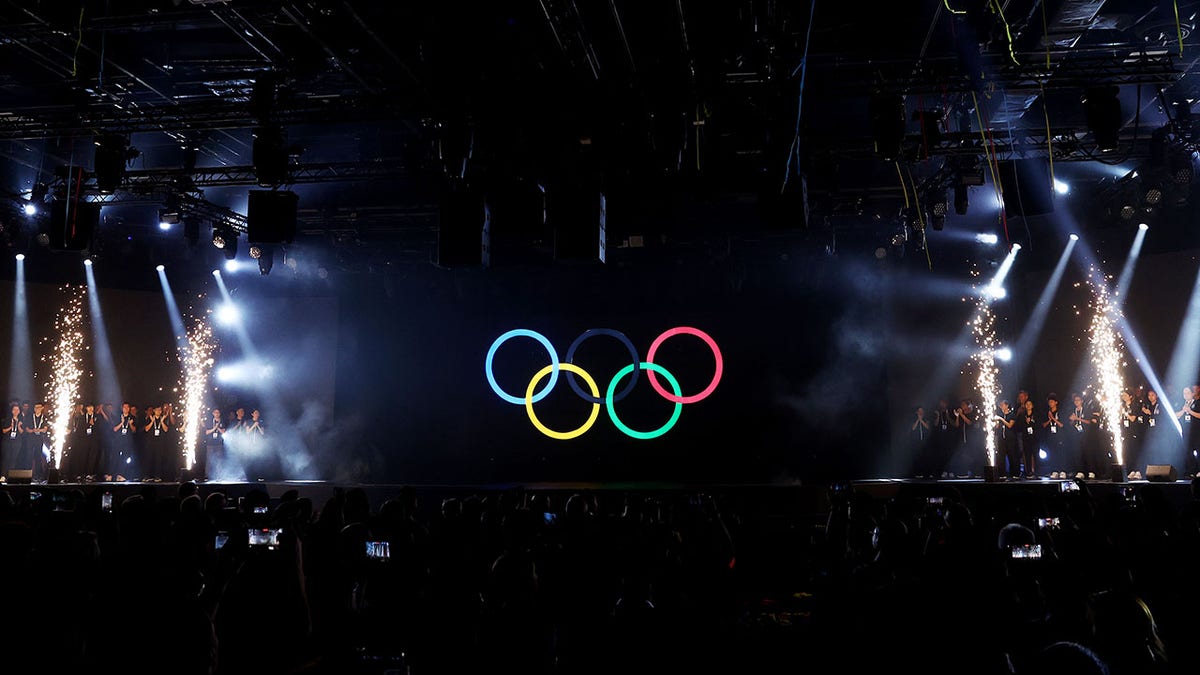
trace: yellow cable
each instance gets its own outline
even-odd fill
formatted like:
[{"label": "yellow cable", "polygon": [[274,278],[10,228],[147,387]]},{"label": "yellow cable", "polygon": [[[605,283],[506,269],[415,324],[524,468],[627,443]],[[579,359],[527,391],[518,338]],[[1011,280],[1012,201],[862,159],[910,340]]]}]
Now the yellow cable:
[{"label": "yellow cable", "polygon": [[82,24],[84,16],[84,7],[81,6],[77,31],[78,35],[77,41],[73,55],[72,70],[71,74],[74,78],[77,73],[77,56],[82,40]]},{"label": "yellow cable", "polygon": [[999,0],[991,0],[992,5],[994,6],[1005,28],[1007,37],[1010,57],[1015,65],[1020,65],[1015,56],[1012,36],[1010,27],[1004,16]]},{"label": "yellow cable", "polygon": [[1176,25],[1180,51],[1180,56],[1182,59],[1184,50],[1182,33],[1177,0],[1173,0]]},{"label": "yellow cable", "polygon": [[[919,195],[917,193],[916,183],[912,176],[910,168],[906,167],[909,177],[909,183],[912,185],[914,201],[918,204],[916,208],[919,228],[922,238],[923,247],[925,250],[928,268],[932,271],[932,261],[928,249],[926,234],[926,225],[923,219],[923,210],[921,207]],[[908,202],[906,193],[906,207]]]},{"label": "yellow cable", "polygon": [[910,207],[907,185],[905,183],[903,175],[898,161],[894,162],[901,185],[904,196],[906,209]]},{"label": "yellow cable", "polygon": [[952,14],[959,15],[963,15],[967,13],[965,10],[956,10],[950,7],[948,0],[944,0],[944,4],[947,10]]},{"label": "yellow cable", "polygon": [[1051,180],[1052,187],[1055,179],[1050,127],[1048,115],[1048,109],[1043,86],[1039,82],[1039,87],[1041,91],[1041,96],[1043,103],[1043,109],[1046,128],[1047,140],[1047,145],[1049,161],[1049,171]]}]

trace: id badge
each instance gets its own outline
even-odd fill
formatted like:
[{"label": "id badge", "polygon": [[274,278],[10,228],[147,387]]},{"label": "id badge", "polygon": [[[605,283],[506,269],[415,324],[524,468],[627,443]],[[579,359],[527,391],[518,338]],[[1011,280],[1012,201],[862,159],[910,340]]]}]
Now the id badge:
[{"label": "id badge", "polygon": [[122,428],[121,430],[121,434],[123,435],[127,435],[128,433],[128,429],[126,428]]},{"label": "id badge", "polygon": [[1127,419],[1123,420],[1123,422],[1124,428],[1129,428],[1130,426],[1130,421]]},{"label": "id badge", "polygon": [[1083,425],[1079,423],[1075,424],[1075,428],[1078,432],[1082,432],[1083,430]]},{"label": "id badge", "polygon": [[1055,434],[1057,433],[1057,428],[1059,428],[1055,425],[1052,425],[1049,427],[1050,433]]},{"label": "id badge", "polygon": [[1034,432],[1034,431],[1033,427],[1027,427],[1026,432],[1028,435],[1032,435]]},{"label": "id badge", "polygon": [[10,438],[15,439],[17,438],[17,433],[16,431],[12,431],[10,434]]},{"label": "id badge", "polygon": [[948,428],[948,426],[947,425],[943,423],[940,428],[941,428],[942,431],[946,431]]},{"label": "id badge", "polygon": [[154,432],[155,437],[157,437],[161,435],[161,430],[157,429],[155,429]]},{"label": "id badge", "polygon": [[1138,423],[1144,423],[1144,419],[1143,416],[1138,416],[1137,419]]},{"label": "id badge", "polygon": [[219,438],[219,432],[214,432],[211,436],[215,439]]},{"label": "id badge", "polygon": [[88,427],[87,429],[86,427],[85,433],[88,435],[92,435],[93,431],[94,430],[90,427]]},{"label": "id badge", "polygon": [[1153,416],[1149,420],[1149,426],[1153,428],[1154,427],[1156,426],[1156,420]]}]

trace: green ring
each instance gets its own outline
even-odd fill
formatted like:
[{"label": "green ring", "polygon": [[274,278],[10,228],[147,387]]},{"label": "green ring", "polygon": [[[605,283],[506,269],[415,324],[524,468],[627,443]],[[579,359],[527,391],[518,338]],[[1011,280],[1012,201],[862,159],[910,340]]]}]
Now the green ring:
[{"label": "green ring", "polygon": [[[676,401],[673,416],[661,427],[651,432],[641,432],[631,429],[618,418],[614,406],[614,394],[617,386],[623,377],[632,373],[635,365],[630,364],[618,371],[610,382],[606,392],[605,403],[608,414],[613,423],[617,428],[628,436],[636,439],[645,440],[656,438],[665,434],[677,423],[682,411],[682,403]],[[642,362],[636,366],[643,370],[649,370],[662,375],[669,383],[676,397],[681,397],[680,385],[670,372],[658,364],[647,362]]]}]

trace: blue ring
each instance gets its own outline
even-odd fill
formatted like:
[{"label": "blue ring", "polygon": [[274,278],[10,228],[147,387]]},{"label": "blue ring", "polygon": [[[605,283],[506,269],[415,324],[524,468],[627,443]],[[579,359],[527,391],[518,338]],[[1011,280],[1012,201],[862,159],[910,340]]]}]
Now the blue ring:
[{"label": "blue ring", "polygon": [[[574,364],[573,358],[577,349],[586,339],[598,335],[604,335],[616,338],[624,345],[631,355],[633,364],[638,364],[640,360],[636,349],[632,343],[622,332],[611,329],[590,329],[580,334],[570,345],[565,358],[565,362]],[[582,389],[573,373],[567,373],[567,381],[574,392],[586,401],[596,404],[606,404],[606,399],[593,397]],[[637,383],[639,368],[635,367],[630,381],[622,391],[613,398],[614,402],[623,400],[634,388]]]},{"label": "blue ring", "polygon": [[489,383],[495,393],[503,400],[515,405],[525,405],[525,398],[513,396],[503,391],[495,380],[493,369],[493,362],[494,356],[499,347],[510,338],[517,337],[530,337],[541,343],[551,357],[552,371],[544,389],[532,398],[532,402],[536,403],[545,398],[556,384],[560,371],[558,357],[550,341],[544,336],[539,333],[525,329],[515,329],[507,332],[498,337],[492,344],[487,354],[485,364],[485,373]]}]

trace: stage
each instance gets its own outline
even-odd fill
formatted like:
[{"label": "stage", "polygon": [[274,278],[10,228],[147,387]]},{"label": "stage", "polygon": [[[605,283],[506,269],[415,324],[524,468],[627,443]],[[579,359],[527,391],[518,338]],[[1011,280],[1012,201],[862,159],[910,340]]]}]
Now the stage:
[{"label": "stage", "polygon": [[[398,497],[403,487],[414,488],[423,511],[435,513],[442,499],[516,491],[546,495],[554,509],[560,511],[573,493],[596,494],[610,503],[628,494],[672,496],[702,493],[712,495],[731,505],[758,504],[766,513],[817,516],[829,513],[831,483],[789,483],[693,484],[662,482],[546,482],[478,484],[423,484],[341,483],[317,480],[287,480],[246,482],[199,482],[198,490],[201,497],[220,491],[233,501],[254,490],[265,491],[274,504],[293,489],[298,497],[310,499],[317,511],[339,490],[363,489],[375,510],[387,500]],[[1045,500],[1064,492],[1064,483],[1075,484],[1070,480],[1042,478],[988,482],[980,478],[935,479],[880,478],[845,481],[852,492],[883,502],[897,497],[918,498],[956,495],[969,504],[1015,498],[1024,491]],[[8,483],[3,486],[17,504],[26,503],[35,492],[38,500],[54,494],[81,491],[89,504],[105,493],[112,493],[115,506],[130,496],[152,490],[157,499],[176,497],[180,483],[120,481],[79,483]],[[1160,489],[1168,501],[1179,508],[1191,500],[1191,480],[1161,481],[1132,480],[1123,482],[1083,481],[1084,487],[1098,503],[1149,487]]]}]

